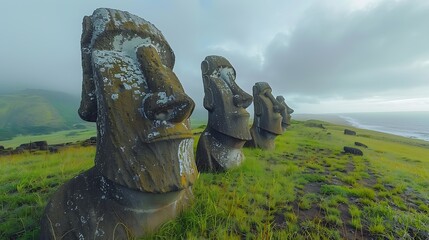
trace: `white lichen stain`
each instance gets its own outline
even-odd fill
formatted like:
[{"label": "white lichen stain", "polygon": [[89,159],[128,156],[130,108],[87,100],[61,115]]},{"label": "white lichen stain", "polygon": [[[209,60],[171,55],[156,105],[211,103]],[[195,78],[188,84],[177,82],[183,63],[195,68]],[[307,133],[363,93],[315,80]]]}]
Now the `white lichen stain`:
[{"label": "white lichen stain", "polygon": [[178,149],[179,170],[181,176],[185,175],[185,174],[189,175],[194,173],[194,169],[191,161],[194,159],[193,154],[193,139],[185,139],[180,142]]},{"label": "white lichen stain", "polygon": [[167,96],[166,92],[158,92],[157,97],[158,95],[158,100],[155,102],[158,104],[165,104],[167,103],[175,100],[175,96],[173,95]]},{"label": "white lichen stain", "polygon": [[159,135],[161,134],[158,132],[154,132],[156,131],[149,133],[147,136],[148,139],[150,139],[154,138]]},{"label": "white lichen stain", "polygon": [[106,234],[105,233],[102,229],[97,228],[95,232],[95,236],[98,237],[102,237]]},{"label": "white lichen stain", "polygon": [[83,234],[81,233],[78,234],[79,240],[84,240],[85,239]]},{"label": "white lichen stain", "polygon": [[80,220],[82,224],[86,224],[87,222],[87,218],[86,220],[84,216],[82,216],[81,215]]},{"label": "white lichen stain", "polygon": [[[111,50],[94,50],[92,56],[94,64],[95,69],[99,70],[103,80],[104,85],[103,85],[102,89],[107,92],[111,93],[113,97],[112,96],[113,101],[117,99],[116,95],[113,96],[113,94],[118,94],[118,98],[120,93],[118,89],[112,89],[112,86],[118,84],[122,85],[126,91],[131,91],[131,94],[135,100],[141,99],[142,95],[141,92],[148,89],[147,83],[137,61],[134,57],[129,55],[125,52],[119,52]],[[115,74],[111,74],[111,73],[115,67],[119,67],[121,71],[116,70]],[[102,68],[105,71],[101,71]]]},{"label": "white lichen stain", "polygon": [[243,161],[244,157],[244,156],[241,149],[237,149],[226,146],[215,138],[211,136],[210,135],[211,142],[210,140],[211,152],[215,156],[216,160],[222,167],[227,168],[227,169],[232,167],[239,166],[242,161]]}]

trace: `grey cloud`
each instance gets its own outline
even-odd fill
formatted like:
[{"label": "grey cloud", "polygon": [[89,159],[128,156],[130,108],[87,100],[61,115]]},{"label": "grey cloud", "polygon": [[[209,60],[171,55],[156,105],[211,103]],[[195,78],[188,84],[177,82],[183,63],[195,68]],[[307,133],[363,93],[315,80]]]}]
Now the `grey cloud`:
[{"label": "grey cloud", "polygon": [[304,18],[289,35],[279,34],[275,37],[267,48],[265,57],[264,72],[269,75],[273,83],[281,89],[295,94],[314,95],[321,97],[327,97],[340,96],[345,98],[364,97],[384,90],[421,86],[427,84],[429,69],[422,67],[411,67],[415,62],[429,59],[429,46],[427,42],[429,35],[426,24],[429,20],[429,5],[423,2],[409,1],[385,1],[375,7],[367,10],[345,13],[331,12],[328,8],[318,5],[309,9]]},{"label": "grey cloud", "polygon": [[186,1],[130,1],[96,0],[88,2],[41,0],[36,2],[17,0],[7,4],[1,18],[12,25],[3,27],[0,42],[0,86],[10,88],[46,88],[80,94],[81,80],[80,38],[82,16],[91,14],[96,7],[107,7],[125,10],[142,17],[156,25],[162,32],[176,53],[175,71],[187,92],[195,101],[198,107],[202,107],[203,89],[200,68],[201,61],[208,55],[221,55],[229,59],[237,71],[237,84],[251,94],[253,83],[261,81],[269,82],[275,95],[285,95],[287,102],[315,104],[327,99],[350,98],[360,98],[387,93],[391,96],[400,95],[406,97],[417,89],[428,89],[429,64],[418,64],[419,61],[429,61],[429,33],[426,26],[429,21],[429,5],[423,1],[395,1],[385,0],[368,9],[351,12],[336,5],[341,2],[345,7],[350,4],[342,1],[288,1],[284,0],[270,1],[221,0],[217,1],[194,0]]}]

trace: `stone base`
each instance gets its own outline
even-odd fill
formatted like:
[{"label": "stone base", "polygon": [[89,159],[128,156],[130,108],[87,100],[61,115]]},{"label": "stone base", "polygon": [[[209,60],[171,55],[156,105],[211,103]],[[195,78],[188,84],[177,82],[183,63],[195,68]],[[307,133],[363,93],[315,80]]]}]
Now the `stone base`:
[{"label": "stone base", "polygon": [[143,236],[157,228],[162,224],[176,217],[183,209],[189,205],[193,197],[191,187],[180,191],[159,194],[136,191],[111,182],[93,168],[72,179],[61,187],[53,196],[47,206],[43,215],[41,225],[41,239],[126,239]]}]

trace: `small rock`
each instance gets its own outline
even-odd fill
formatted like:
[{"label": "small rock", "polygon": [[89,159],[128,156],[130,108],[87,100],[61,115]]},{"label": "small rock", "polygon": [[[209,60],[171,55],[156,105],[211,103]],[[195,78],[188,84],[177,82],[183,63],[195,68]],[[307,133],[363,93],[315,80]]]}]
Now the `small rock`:
[{"label": "small rock", "polygon": [[45,151],[48,150],[48,145],[47,141],[37,141],[32,143],[36,146],[36,149],[43,150]]},{"label": "small rock", "polygon": [[359,149],[351,147],[346,147],[346,146],[343,148],[345,153],[348,153],[356,155],[363,156],[363,152]]},{"label": "small rock", "polygon": [[53,146],[52,146],[50,147],[49,148],[49,152],[52,153],[58,153],[58,148]]},{"label": "small rock", "polygon": [[25,152],[25,149],[21,147],[17,147],[16,149],[11,152],[14,154],[21,154]]},{"label": "small rock", "polygon": [[366,148],[368,148],[368,146],[364,144],[359,142],[355,142],[356,147],[357,146],[360,146]]},{"label": "small rock", "polygon": [[344,132],[345,135],[356,135],[356,132],[348,129],[345,129]]}]

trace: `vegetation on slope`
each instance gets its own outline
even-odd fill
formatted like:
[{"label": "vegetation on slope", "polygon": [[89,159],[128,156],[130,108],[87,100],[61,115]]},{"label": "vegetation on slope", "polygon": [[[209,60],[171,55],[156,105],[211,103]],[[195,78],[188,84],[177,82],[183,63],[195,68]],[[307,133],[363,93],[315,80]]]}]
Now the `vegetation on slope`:
[{"label": "vegetation on slope", "polygon": [[[264,151],[257,149],[245,149],[246,159],[242,166],[220,174],[201,174],[194,189],[195,199],[193,206],[176,220],[164,224],[160,230],[147,238],[151,239],[311,239],[360,239],[364,238],[397,239],[429,239],[429,147],[429,143],[375,132],[357,129],[358,136],[343,135],[344,127],[323,123],[324,128],[318,128],[319,124],[295,121],[291,127],[284,135],[276,138],[276,151]],[[39,230],[39,219],[50,196],[60,184],[93,165],[95,148],[71,148],[57,154],[21,155],[0,157],[0,239],[16,238],[27,239],[37,238]],[[362,149],[364,156],[353,156],[342,152],[343,146],[353,146],[356,140],[369,146]]]},{"label": "vegetation on slope", "polygon": [[82,122],[77,114],[77,109],[79,105],[79,99],[70,95],[58,92],[42,90],[26,90],[18,92],[0,95],[0,140],[8,140],[19,134],[43,134],[61,130],[70,129],[75,124]]}]

